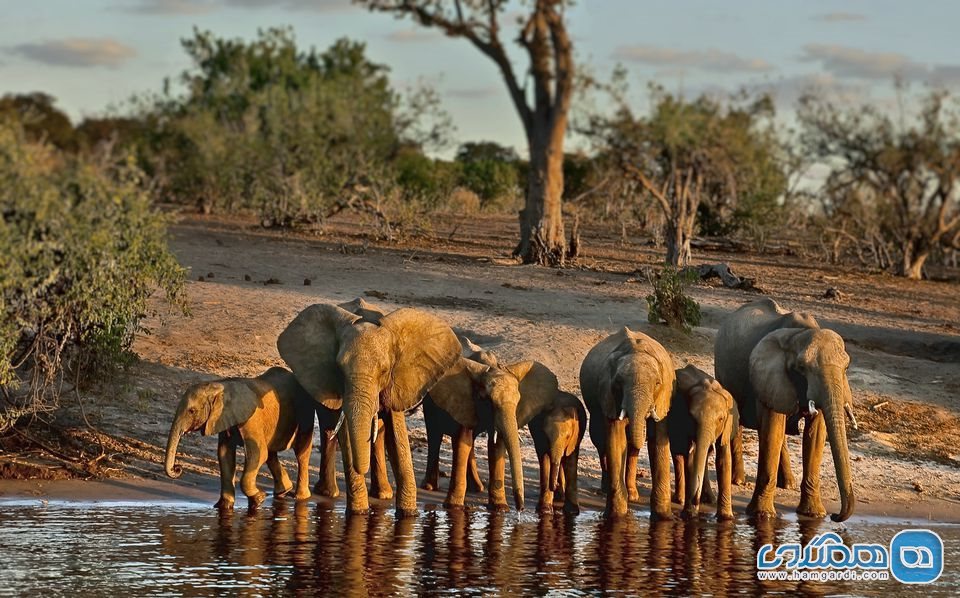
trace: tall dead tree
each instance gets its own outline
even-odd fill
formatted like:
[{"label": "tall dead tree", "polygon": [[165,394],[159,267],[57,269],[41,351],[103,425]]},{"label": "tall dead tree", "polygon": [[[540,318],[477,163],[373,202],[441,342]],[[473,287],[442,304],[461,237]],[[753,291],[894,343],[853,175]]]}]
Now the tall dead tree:
[{"label": "tall dead tree", "polygon": [[501,19],[509,0],[354,0],[372,10],[411,17],[423,26],[440,28],[447,36],[465,38],[495,63],[505,83],[524,128],[527,140],[530,164],[524,209],[520,213],[520,241],[513,253],[525,262],[546,265],[562,265],[566,254],[566,244],[561,210],[563,190],[563,147],[574,83],[574,67],[571,41],[564,18],[565,0],[536,0],[530,3],[530,12],[520,18],[521,29],[516,41],[524,50],[529,60],[529,76],[532,83],[532,93],[520,82],[502,40]]}]

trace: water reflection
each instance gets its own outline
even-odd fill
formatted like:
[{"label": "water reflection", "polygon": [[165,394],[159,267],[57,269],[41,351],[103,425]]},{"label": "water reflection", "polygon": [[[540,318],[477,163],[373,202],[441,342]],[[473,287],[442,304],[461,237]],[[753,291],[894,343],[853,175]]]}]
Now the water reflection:
[{"label": "water reflection", "polygon": [[191,595],[242,591],[246,594],[327,593],[373,596],[448,593],[474,595],[621,592],[633,594],[663,593],[676,595],[745,593],[862,594],[913,591],[920,595],[952,593],[960,579],[955,565],[960,543],[960,527],[938,527],[947,547],[947,571],[933,587],[909,588],[892,581],[870,583],[758,582],[755,569],[756,550],[764,543],[806,542],[826,529],[837,530],[846,542],[889,541],[897,529],[884,525],[835,526],[822,522],[777,520],[750,524],[744,521],[651,522],[643,515],[608,521],[596,513],[541,518],[525,514],[429,510],[412,519],[396,519],[391,509],[356,518],[322,505],[278,502],[251,515],[241,510],[224,513],[188,505],[143,505],[135,507],[104,507],[97,505],[4,506],[0,511],[0,593],[100,593],[121,588],[127,593],[173,593]]}]

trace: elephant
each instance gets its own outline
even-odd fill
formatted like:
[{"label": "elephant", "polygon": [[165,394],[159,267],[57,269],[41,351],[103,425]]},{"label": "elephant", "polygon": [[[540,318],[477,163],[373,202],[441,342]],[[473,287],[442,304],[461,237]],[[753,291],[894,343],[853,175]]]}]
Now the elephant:
[{"label": "elephant", "polygon": [[590,350],[583,361],[580,372],[581,391],[590,417],[589,426],[590,436],[600,455],[604,489],[607,494],[606,514],[614,517],[625,515],[628,510],[627,500],[640,500],[636,485],[636,461],[646,433],[652,478],[651,515],[654,519],[672,518],[669,488],[670,451],[666,419],[669,410],[675,379],[675,369],[671,356],[661,344],[649,336],[625,327],[601,341]]},{"label": "elephant", "polygon": [[[423,402],[422,408],[428,443],[428,451],[426,471],[420,487],[426,490],[439,490],[439,463],[440,451],[444,437],[449,436],[452,441],[457,439],[461,425],[444,410],[436,404],[428,392]],[[467,486],[470,491],[484,492],[484,485],[478,470],[475,452],[476,439],[488,426],[479,426],[474,429],[474,435],[468,460],[468,469]],[[482,349],[467,338],[461,337],[463,357],[493,367],[498,367],[498,360],[492,352]]]},{"label": "elephant", "polygon": [[495,510],[508,510],[504,488],[504,451],[509,456],[513,483],[514,504],[518,512],[524,508],[523,468],[519,439],[519,430],[538,414],[550,406],[559,390],[557,378],[546,366],[537,362],[527,361],[493,367],[461,357],[457,365],[446,372],[429,392],[434,403],[452,417],[460,426],[454,442],[454,455],[451,479],[445,504],[449,508],[462,508],[465,494],[469,454],[473,445],[473,431],[479,427],[488,430],[489,469],[488,504]]},{"label": "elephant", "polygon": [[[330,409],[320,403],[315,403],[316,413],[321,436],[321,452],[320,477],[312,491],[318,495],[334,498],[339,497],[339,490],[336,479],[336,464],[337,434],[335,430],[340,417],[340,410]],[[371,469],[370,494],[384,500],[391,499],[394,494],[387,475],[384,439],[383,428],[385,424],[382,417],[378,419],[378,430],[377,439],[371,448]]]},{"label": "elephant", "polygon": [[[851,391],[846,374],[850,362],[842,337],[834,331],[820,328],[816,320],[808,314],[785,311],[772,299],[763,299],[745,305],[733,312],[720,326],[715,343],[715,367],[717,380],[731,393],[737,403],[742,426],[757,429],[760,443],[758,469],[753,497],[747,508],[748,514],[764,517],[775,516],[774,499],[778,467],[783,450],[787,417],[799,413],[804,416],[803,445],[803,473],[800,502],[796,512],[802,515],[821,518],[827,514],[821,501],[819,472],[825,440],[829,438],[838,482],[841,504],[840,511],[830,516],[836,522],[847,520],[854,512],[855,498],[847,443],[846,422],[848,417],[856,430]],[[738,456],[739,442],[734,442],[734,459]]]},{"label": "elephant", "polygon": [[675,474],[675,491],[683,510],[683,517],[690,518],[697,516],[702,496],[707,504],[713,500],[706,464],[709,450],[715,448],[718,487],[717,519],[733,519],[731,495],[732,440],[739,428],[739,413],[733,397],[713,378],[691,364],[675,371],[676,383],[667,422]]},{"label": "elephant", "polygon": [[532,418],[529,423],[529,428],[539,460],[540,470],[540,494],[538,510],[541,514],[553,513],[554,494],[562,490],[564,497],[564,511],[569,514],[579,514],[578,486],[577,481],[580,444],[586,431],[587,421],[586,411],[581,401],[574,395],[561,391],[556,396],[551,407]]},{"label": "elephant", "polygon": [[257,488],[256,479],[262,465],[266,462],[274,480],[274,497],[282,497],[294,488],[277,456],[278,451],[294,448],[298,462],[297,501],[310,498],[308,471],[313,432],[313,402],[290,371],[274,366],[256,378],[230,378],[192,385],[183,393],[170,429],[166,448],[165,471],[170,478],[179,478],[183,470],[175,462],[179,440],[186,432],[199,431],[204,435],[218,434],[218,457],[221,481],[220,497],[215,507],[231,509],[235,501],[235,470],[236,448],[242,443],[245,450],[244,470],[241,479],[241,487],[248,500],[249,508],[257,508],[267,496]]},{"label": "elephant", "polygon": [[379,436],[378,413],[383,417],[385,440],[396,482],[396,507],[399,517],[417,514],[416,487],[404,413],[417,406],[424,395],[442,375],[460,359],[460,343],[452,329],[438,317],[413,308],[402,308],[380,317],[375,313],[367,317],[330,304],[314,304],[302,310],[281,333],[277,342],[280,355],[312,398],[329,409],[342,409],[342,420],[338,435],[347,483],[347,510],[353,513],[367,512],[369,507],[364,477],[370,467],[370,447]]}]

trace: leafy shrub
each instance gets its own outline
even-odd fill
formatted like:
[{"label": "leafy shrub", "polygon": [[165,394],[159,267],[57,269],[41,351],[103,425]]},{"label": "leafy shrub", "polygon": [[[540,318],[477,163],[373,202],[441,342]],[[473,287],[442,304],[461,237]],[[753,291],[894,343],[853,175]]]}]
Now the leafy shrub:
[{"label": "leafy shrub", "polygon": [[147,310],[147,300],[157,287],[166,293],[167,300],[184,309],[183,271],[166,245],[166,219],[150,208],[150,199],[142,184],[142,174],[127,160],[114,165],[65,156],[46,144],[29,142],[20,123],[0,119],[0,357],[0,388],[7,402],[0,409],[0,431],[25,415],[54,408],[63,382],[84,382],[129,359],[129,348]]},{"label": "leafy shrub", "polygon": [[658,275],[650,276],[649,280],[653,287],[653,293],[646,297],[648,308],[648,321],[654,324],[664,322],[669,326],[689,332],[693,326],[698,326],[701,321],[701,311],[697,302],[684,293],[684,288],[690,284],[696,277],[695,272],[685,272],[667,264]]}]

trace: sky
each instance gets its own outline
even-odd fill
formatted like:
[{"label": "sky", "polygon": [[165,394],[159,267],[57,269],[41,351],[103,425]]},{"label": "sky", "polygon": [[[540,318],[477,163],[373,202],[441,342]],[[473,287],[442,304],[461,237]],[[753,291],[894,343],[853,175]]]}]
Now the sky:
[{"label": "sky", "polygon": [[[0,94],[42,91],[51,94],[74,121],[121,107],[132,94],[161,90],[165,76],[173,79],[190,65],[179,41],[198,27],[224,37],[253,38],[261,27],[292,26],[299,45],[323,49],[344,36],[366,42],[370,59],[389,66],[394,85],[402,91],[423,82],[435,87],[456,124],[455,142],[490,140],[515,147],[525,155],[523,132],[496,67],[463,39],[452,39],[403,19],[366,11],[343,0],[0,0]],[[773,91],[781,112],[790,112],[801,92],[812,84],[845,101],[891,103],[894,97],[892,82],[898,75],[916,91],[932,84],[953,89],[960,86],[960,53],[956,53],[956,25],[960,20],[960,3],[953,0],[725,0],[580,0],[567,13],[578,63],[595,75],[606,78],[617,63],[627,67],[637,103],[645,101],[643,91],[650,80],[690,97],[705,92],[720,94],[742,88]],[[516,69],[522,73],[527,63],[514,51]],[[519,2],[507,11],[514,16],[523,5]]]}]

